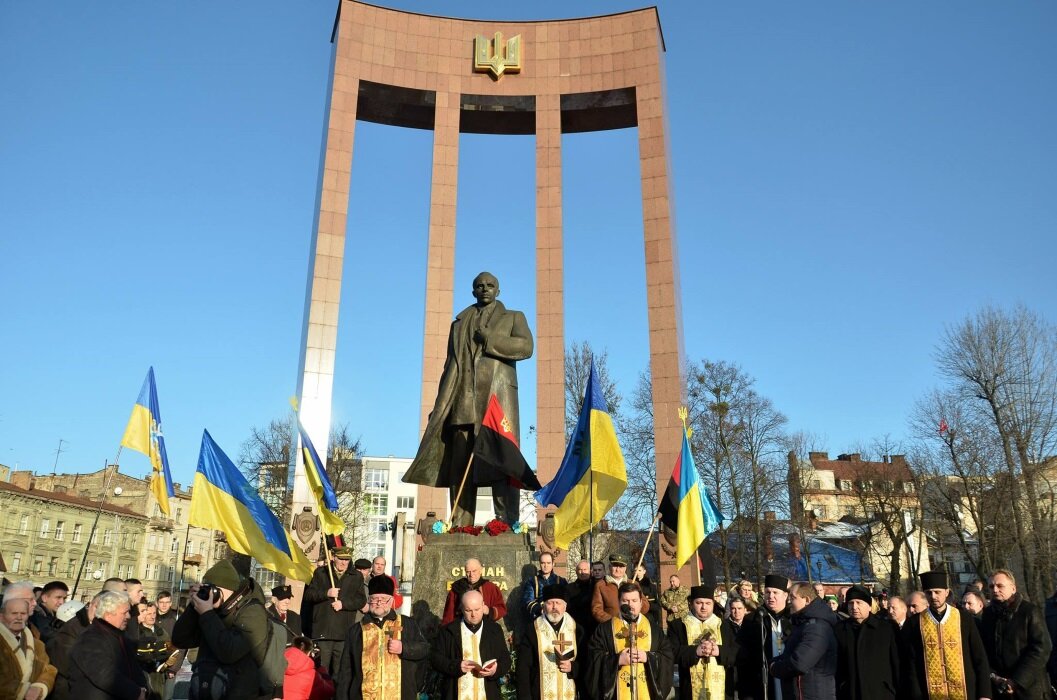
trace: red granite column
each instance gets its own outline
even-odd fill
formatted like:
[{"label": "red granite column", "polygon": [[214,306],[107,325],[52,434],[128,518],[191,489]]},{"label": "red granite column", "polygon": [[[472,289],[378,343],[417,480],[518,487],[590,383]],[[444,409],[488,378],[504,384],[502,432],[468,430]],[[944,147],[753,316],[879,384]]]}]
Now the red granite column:
[{"label": "red granite column", "polygon": [[[459,93],[437,92],[436,99],[427,263],[420,430],[424,430],[430,413],[433,408],[447,351],[447,337],[453,317],[453,298],[459,143]],[[435,511],[439,519],[446,519],[448,514],[448,490],[419,486],[417,513],[424,518],[427,511]]]},{"label": "red granite column", "polygon": [[[562,459],[564,448],[564,345],[561,132],[560,95],[537,95],[536,108],[536,322],[537,394],[537,471],[541,482],[546,483],[552,479]],[[537,509],[541,521],[546,510]]]},{"label": "red granite column", "polygon": [[[664,109],[662,49],[657,46],[655,67],[651,67],[654,78],[637,86],[636,90],[642,195],[652,390],[658,502],[663,495],[681,445],[681,423],[677,411],[686,398],[682,375],[685,354],[682,335],[677,245],[673,221],[666,120]],[[668,556],[660,556],[662,563],[660,581],[662,585],[675,568]],[[689,571],[683,571],[684,580],[697,582],[696,576],[688,579]],[[658,547],[656,538],[651,546]]]}]

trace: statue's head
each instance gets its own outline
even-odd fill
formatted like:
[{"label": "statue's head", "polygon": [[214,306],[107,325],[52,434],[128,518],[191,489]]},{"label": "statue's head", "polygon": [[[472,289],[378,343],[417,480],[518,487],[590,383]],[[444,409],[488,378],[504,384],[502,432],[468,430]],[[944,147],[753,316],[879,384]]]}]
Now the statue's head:
[{"label": "statue's head", "polygon": [[482,272],[474,278],[473,285],[473,295],[479,305],[485,306],[494,302],[499,294],[499,284],[497,278],[489,272]]}]

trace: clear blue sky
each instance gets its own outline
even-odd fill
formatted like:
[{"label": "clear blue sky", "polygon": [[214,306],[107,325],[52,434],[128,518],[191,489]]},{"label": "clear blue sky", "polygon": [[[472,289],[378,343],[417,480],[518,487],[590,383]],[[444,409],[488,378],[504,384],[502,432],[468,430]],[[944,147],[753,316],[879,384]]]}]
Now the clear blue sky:
[{"label": "clear blue sky", "polygon": [[[687,354],[739,362],[796,428],[824,435],[832,453],[885,433],[901,438],[914,400],[937,383],[931,354],[944,327],[984,304],[1023,302],[1057,321],[1053,268],[1057,255],[1057,4],[1050,1],[696,2],[660,2],[667,52],[669,114]],[[205,427],[234,458],[250,427],[283,414],[294,391],[335,2],[46,3],[14,0],[0,7],[0,463],[50,472],[59,438],[66,440],[59,470],[95,470],[112,458],[148,365],[155,366],[174,478],[189,483]],[[412,455],[417,441],[425,248],[431,133],[361,124],[357,126],[336,385],[335,420],[349,423],[372,454]],[[564,137],[567,337],[607,348],[621,389],[629,392],[648,359],[635,132],[625,131]],[[533,314],[533,139],[466,136],[461,141],[456,304],[470,303],[469,280],[482,268],[499,275],[506,304]],[[394,7],[463,16],[533,19],[597,14],[635,8],[631,2],[399,2]],[[533,401],[534,361],[522,366],[523,403]],[[129,454],[121,462],[131,473],[146,473],[147,459]],[[498,254],[475,253],[474,243],[497,240],[506,244]],[[508,188],[491,198],[498,163]]]}]

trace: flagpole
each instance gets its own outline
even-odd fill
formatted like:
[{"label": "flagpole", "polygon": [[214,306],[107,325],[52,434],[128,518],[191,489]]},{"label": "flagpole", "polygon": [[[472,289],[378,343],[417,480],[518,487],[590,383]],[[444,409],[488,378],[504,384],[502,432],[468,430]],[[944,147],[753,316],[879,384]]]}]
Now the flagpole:
[{"label": "flagpole", "polygon": [[660,519],[660,513],[657,513],[654,518],[649,531],[648,532],[646,540],[644,544],[638,561],[636,566],[636,570],[642,564],[652,536]]},{"label": "flagpole", "polygon": [[[323,547],[326,559],[326,565],[330,579],[331,584],[331,588],[336,588],[336,583],[334,578],[331,555],[326,542],[326,533],[324,530],[321,534]],[[322,518],[320,518],[320,523],[322,523]]]},{"label": "flagpole", "polygon": [[[119,446],[115,463],[115,470],[107,475],[107,479],[105,483],[104,488],[87,541],[86,546],[70,598],[72,600],[76,594],[80,581],[82,577],[92,541],[96,531],[102,508],[109,493],[111,481],[119,468],[117,462],[123,449]],[[104,472],[108,465],[104,462]]]},{"label": "flagpole", "polygon": [[594,504],[595,500],[594,489],[594,471],[589,467],[589,496],[590,500],[589,507],[589,561],[593,563],[594,559],[593,555],[594,535]]},{"label": "flagpole", "polygon": [[449,530],[450,530],[455,517],[455,509],[458,505],[464,489],[468,475],[470,472],[474,458],[474,454],[472,451],[466,466],[456,497],[451,507],[451,511],[447,525]]}]

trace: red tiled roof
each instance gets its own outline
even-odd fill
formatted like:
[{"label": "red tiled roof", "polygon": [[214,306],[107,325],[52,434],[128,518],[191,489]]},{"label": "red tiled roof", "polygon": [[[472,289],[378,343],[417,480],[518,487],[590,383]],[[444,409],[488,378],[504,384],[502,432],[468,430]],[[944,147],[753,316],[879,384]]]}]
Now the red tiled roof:
[{"label": "red tiled roof", "polygon": [[[31,490],[25,489],[6,482],[0,481],[0,490],[42,499],[42,500],[55,501],[92,509],[99,509],[99,502],[66,493],[48,491],[35,489]],[[116,514],[130,516],[146,520],[147,516],[126,508],[106,503],[101,507],[104,511]]]},{"label": "red tiled roof", "polygon": [[827,459],[811,458],[811,467],[817,471],[833,471],[835,479],[853,481],[864,478],[877,479],[883,479],[889,481],[912,481],[913,476],[907,463],[902,456],[894,456],[891,461],[885,462],[867,461],[856,459]]}]

